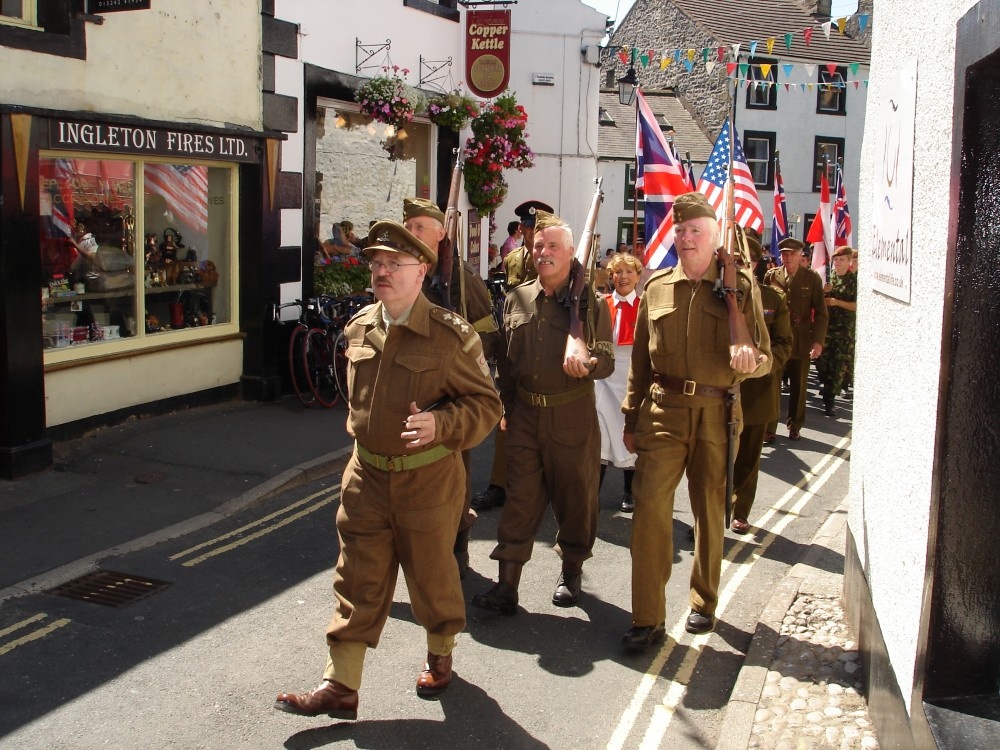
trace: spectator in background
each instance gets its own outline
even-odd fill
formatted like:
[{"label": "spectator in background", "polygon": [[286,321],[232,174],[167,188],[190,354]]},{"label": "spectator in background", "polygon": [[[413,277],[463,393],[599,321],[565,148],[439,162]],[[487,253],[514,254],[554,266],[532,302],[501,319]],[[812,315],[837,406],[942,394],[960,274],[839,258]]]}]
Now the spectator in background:
[{"label": "spectator in background", "polygon": [[521,225],[519,221],[510,221],[507,226],[508,238],[502,244],[500,250],[501,259],[505,259],[510,252],[522,244],[523,236],[521,229]]},{"label": "spectator in background", "polygon": [[829,323],[824,351],[816,361],[816,368],[820,383],[820,391],[826,416],[835,417],[834,402],[836,396],[840,393],[846,379],[849,365],[853,359],[857,292],[857,274],[850,271],[852,248],[846,246],[837,249],[832,260],[833,270],[830,283],[825,285],[824,292],[829,315]]},{"label": "spectator in background", "polygon": [[603,482],[608,464],[624,470],[624,489],[618,508],[625,513],[631,513],[634,509],[632,483],[635,472],[636,454],[628,451],[623,443],[624,416],[620,410],[624,399],[635,331],[635,325],[639,304],[639,296],[636,289],[643,267],[636,257],[628,254],[614,254],[606,266],[610,276],[612,291],[603,299],[610,311],[614,357],[614,371],[608,378],[595,381],[595,393],[598,417],[601,433],[601,467],[599,488]]}]

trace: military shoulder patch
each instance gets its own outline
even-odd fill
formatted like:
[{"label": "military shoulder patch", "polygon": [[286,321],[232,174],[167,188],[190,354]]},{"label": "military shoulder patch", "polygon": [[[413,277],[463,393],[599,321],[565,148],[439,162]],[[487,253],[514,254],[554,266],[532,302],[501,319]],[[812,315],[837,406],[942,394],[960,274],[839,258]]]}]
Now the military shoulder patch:
[{"label": "military shoulder patch", "polygon": [[433,307],[431,310],[431,319],[441,321],[448,329],[453,331],[463,342],[463,351],[466,352],[479,340],[478,334],[472,325],[458,314],[439,307]]}]

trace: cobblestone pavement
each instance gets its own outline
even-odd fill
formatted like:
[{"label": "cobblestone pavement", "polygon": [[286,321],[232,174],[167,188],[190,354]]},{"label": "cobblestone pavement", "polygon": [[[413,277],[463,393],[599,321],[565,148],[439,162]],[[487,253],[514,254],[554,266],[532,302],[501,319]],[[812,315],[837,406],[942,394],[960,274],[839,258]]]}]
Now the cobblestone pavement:
[{"label": "cobblestone pavement", "polygon": [[839,595],[799,594],[791,605],[781,625],[754,719],[748,748],[760,750],[802,750],[816,748],[833,748],[839,750],[876,750],[879,746],[863,695],[860,659],[856,644],[848,629]]}]

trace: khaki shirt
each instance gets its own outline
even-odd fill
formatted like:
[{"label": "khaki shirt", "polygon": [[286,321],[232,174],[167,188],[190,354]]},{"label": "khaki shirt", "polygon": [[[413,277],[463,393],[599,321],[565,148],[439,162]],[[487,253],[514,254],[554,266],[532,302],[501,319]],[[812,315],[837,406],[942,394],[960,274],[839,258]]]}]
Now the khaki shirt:
[{"label": "khaki shirt", "polygon": [[[728,314],[725,302],[714,292],[715,281],[719,278],[718,265],[714,260],[699,283],[692,282],[685,274],[681,264],[654,274],[646,282],[638,311],[630,371],[622,410],[625,415],[625,431],[634,433],[643,401],[649,397],[653,374],[657,373],[720,388],[730,388],[748,377],[758,377],[768,373],[772,354],[758,287],[746,271],[737,273],[741,295],[739,306],[757,348],[768,357],[753,374],[738,373],[730,367]],[[668,393],[664,394],[664,403],[680,406],[708,406],[721,400],[705,396]]]},{"label": "khaki shirt", "polygon": [[[500,336],[492,315],[492,300],[485,282],[468,262],[462,261],[465,304],[465,311],[460,310],[462,290],[456,280],[450,286],[451,309],[457,312],[469,322],[480,336],[485,356],[489,358],[494,356],[500,344]],[[433,280],[429,277],[425,277],[423,293],[432,304],[442,306],[441,288],[433,285]]]},{"label": "khaki shirt", "polygon": [[589,330],[587,320],[592,321],[588,338],[591,355],[597,358],[597,365],[587,378],[579,379],[568,376],[562,368],[569,330],[568,283],[562,286],[554,296],[546,296],[538,278],[509,292],[506,300],[503,319],[505,348],[497,362],[501,397],[509,414],[517,401],[517,386],[529,392],[550,395],[570,391],[588,382],[608,377],[614,371],[614,359],[610,315],[606,304],[596,299],[589,285],[585,285],[579,313],[584,320],[585,336]]},{"label": "khaki shirt", "polygon": [[456,451],[472,448],[480,443],[499,422],[501,408],[478,336],[469,323],[456,314],[433,305],[421,294],[416,300],[405,323],[392,325],[385,331],[381,303],[370,305],[353,317],[346,327],[349,393],[348,433],[370,452],[387,456],[397,456],[412,453],[401,436],[413,401],[422,410],[440,401],[434,408],[436,431],[434,443],[417,449],[421,451],[439,444]]},{"label": "khaki shirt", "polygon": [[765,321],[770,339],[772,359],[769,375],[752,378],[741,382],[741,399],[744,423],[748,425],[766,424],[779,418],[780,414],[780,375],[791,351],[793,336],[787,304],[784,296],[776,287],[764,286],[759,288]]},{"label": "khaki shirt", "polygon": [[828,326],[828,312],[823,293],[823,280],[817,272],[809,268],[801,268],[790,278],[784,266],[769,270],[765,278],[765,283],[776,287],[784,293],[788,306],[793,332],[793,347],[789,359],[808,358],[812,344],[824,345]]},{"label": "khaki shirt", "polygon": [[510,290],[523,283],[537,278],[537,272],[534,266],[530,248],[522,246],[510,252],[504,261],[507,289]]}]

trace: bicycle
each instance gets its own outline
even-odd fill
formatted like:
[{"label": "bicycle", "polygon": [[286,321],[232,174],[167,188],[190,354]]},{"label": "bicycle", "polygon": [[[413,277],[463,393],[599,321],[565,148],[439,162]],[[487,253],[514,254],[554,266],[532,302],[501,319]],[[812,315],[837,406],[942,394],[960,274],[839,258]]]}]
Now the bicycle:
[{"label": "bicycle", "polygon": [[349,319],[358,311],[370,303],[370,299],[361,295],[339,299],[322,298],[318,304],[322,325],[313,327],[308,332],[302,356],[305,371],[311,390],[320,404],[328,408],[334,407],[341,398],[346,402],[349,398],[347,374],[348,365],[346,340],[343,329]]},{"label": "bicycle", "polygon": [[298,400],[304,407],[310,407],[317,403],[317,397],[310,385],[305,364],[304,351],[308,335],[313,326],[313,322],[317,317],[317,301],[313,299],[308,301],[298,300],[287,303],[272,305],[272,319],[277,323],[280,319],[280,310],[290,307],[298,307],[300,311],[296,325],[289,337],[288,350],[289,373],[292,386]]}]

